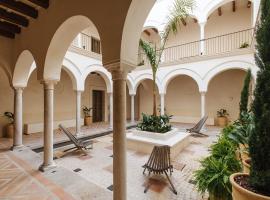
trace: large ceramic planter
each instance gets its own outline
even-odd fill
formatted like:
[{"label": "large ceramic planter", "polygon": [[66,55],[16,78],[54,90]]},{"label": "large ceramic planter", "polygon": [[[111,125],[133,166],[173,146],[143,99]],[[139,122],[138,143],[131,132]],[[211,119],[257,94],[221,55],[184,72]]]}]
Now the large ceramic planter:
[{"label": "large ceramic planter", "polygon": [[245,176],[249,176],[248,174],[242,173],[235,173],[230,176],[230,181],[232,185],[232,194],[233,200],[270,200],[270,197],[265,196],[263,195],[257,194],[246,189],[242,187],[237,183],[235,181],[235,177],[243,175]]},{"label": "large ceramic planter", "polygon": [[226,117],[217,117],[217,122],[218,126],[223,127],[225,127],[226,126],[228,122],[228,118]]},{"label": "large ceramic planter", "polygon": [[86,117],[84,119],[84,125],[86,126],[90,126],[92,122],[92,117],[90,116]]},{"label": "large ceramic planter", "polygon": [[10,124],[6,125],[5,129],[6,127],[6,137],[9,138],[13,138],[14,132],[14,124]]},{"label": "large ceramic planter", "polygon": [[243,165],[243,172],[249,174],[250,172],[250,163],[249,165],[250,159],[246,159],[248,160],[244,160],[242,161]]}]

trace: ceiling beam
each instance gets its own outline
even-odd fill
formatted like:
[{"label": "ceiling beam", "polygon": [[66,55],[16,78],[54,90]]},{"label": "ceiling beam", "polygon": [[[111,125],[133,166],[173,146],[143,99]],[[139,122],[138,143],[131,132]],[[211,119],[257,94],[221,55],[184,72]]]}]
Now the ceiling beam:
[{"label": "ceiling beam", "polygon": [[15,38],[15,34],[4,30],[0,29],[0,35],[5,37],[12,38],[12,39]]},{"label": "ceiling beam", "polygon": [[252,2],[250,1],[248,1],[247,6],[247,8],[251,8]]},{"label": "ceiling beam", "polygon": [[36,4],[36,5],[46,9],[49,7],[49,0],[27,0],[34,4]]},{"label": "ceiling beam", "polygon": [[21,28],[18,26],[11,23],[5,22],[1,22],[0,20],[0,29],[3,30],[14,33],[19,33],[21,32]]},{"label": "ceiling beam", "polygon": [[220,6],[218,9],[218,15],[221,16],[222,14],[222,10]]},{"label": "ceiling beam", "polygon": [[187,24],[185,20],[186,19],[181,18],[181,21],[184,26],[188,25]]},{"label": "ceiling beam", "polygon": [[149,37],[151,34],[148,30],[144,30],[144,31]]},{"label": "ceiling beam", "polygon": [[38,16],[38,11],[33,7],[19,1],[11,0],[0,0],[0,5],[12,10],[13,10],[20,13],[33,18],[37,18]]},{"label": "ceiling beam", "polygon": [[232,1],[232,11],[235,12],[236,10],[236,2],[234,1]]},{"label": "ceiling beam", "polygon": [[28,19],[22,16],[15,13],[9,12],[8,12],[5,10],[1,8],[0,9],[0,19],[4,19],[3,20],[11,22],[16,24],[19,25],[26,27],[27,27],[29,23]]}]

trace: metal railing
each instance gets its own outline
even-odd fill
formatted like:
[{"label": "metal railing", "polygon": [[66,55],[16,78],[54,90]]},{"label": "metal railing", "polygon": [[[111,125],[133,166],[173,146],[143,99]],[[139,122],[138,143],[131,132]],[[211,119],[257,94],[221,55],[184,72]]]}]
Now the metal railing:
[{"label": "metal railing", "polygon": [[[248,29],[218,36],[196,41],[183,44],[175,46],[165,48],[163,52],[162,59],[162,63],[167,63],[171,62],[180,61],[186,58],[190,58],[202,56],[209,56],[233,52],[239,50],[249,48],[253,46],[254,30],[253,28]],[[146,56],[140,52],[139,57],[139,63],[143,63],[148,64]]]}]

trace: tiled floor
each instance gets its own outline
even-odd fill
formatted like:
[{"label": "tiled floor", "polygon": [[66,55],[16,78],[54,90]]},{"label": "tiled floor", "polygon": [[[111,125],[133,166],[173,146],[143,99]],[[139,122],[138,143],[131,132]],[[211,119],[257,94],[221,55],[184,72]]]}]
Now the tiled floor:
[{"label": "tiled floor", "polygon": [[[4,150],[0,154],[0,200],[19,199],[88,199],[108,200],[112,198],[112,193],[113,187],[112,183],[113,173],[113,166],[112,135],[101,137],[94,140],[94,149],[89,151],[88,155],[78,152],[63,153],[63,150],[68,148],[68,146],[55,150],[56,161],[58,168],[54,171],[43,174],[37,171],[38,166],[42,161],[41,153],[37,154],[28,149],[21,152],[12,152]],[[175,169],[171,178],[178,192],[178,196],[172,193],[165,177],[159,176],[155,176],[147,177],[142,174],[142,166],[147,160],[149,155],[138,152],[127,150],[127,174],[128,200],[195,200],[203,199],[201,195],[197,192],[192,180],[192,172],[199,167],[199,160],[208,154],[208,146],[216,140],[219,129],[214,127],[209,127],[206,133],[210,137],[191,137],[191,144],[186,148],[172,161]],[[187,124],[175,124],[178,128],[182,129],[192,126]],[[12,188],[11,191],[13,196],[9,196],[8,190],[1,190],[6,183],[6,188]],[[32,188],[37,188],[38,194],[43,198],[35,198],[37,193],[33,191],[28,191]],[[9,144],[0,142],[0,148],[3,149]],[[146,185],[150,185],[149,189],[146,194],[144,191]],[[6,182],[8,178],[9,182],[9,187]],[[20,173],[20,177],[15,175]],[[2,173],[7,171],[10,173]]]}]

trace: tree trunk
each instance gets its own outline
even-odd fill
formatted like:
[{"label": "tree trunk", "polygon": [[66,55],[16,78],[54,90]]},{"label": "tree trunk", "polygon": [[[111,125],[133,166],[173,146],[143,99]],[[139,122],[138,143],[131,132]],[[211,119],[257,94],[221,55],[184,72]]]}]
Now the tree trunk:
[{"label": "tree trunk", "polygon": [[156,97],[156,75],[157,74],[153,73],[153,115],[156,116],[157,116],[157,112]]}]

